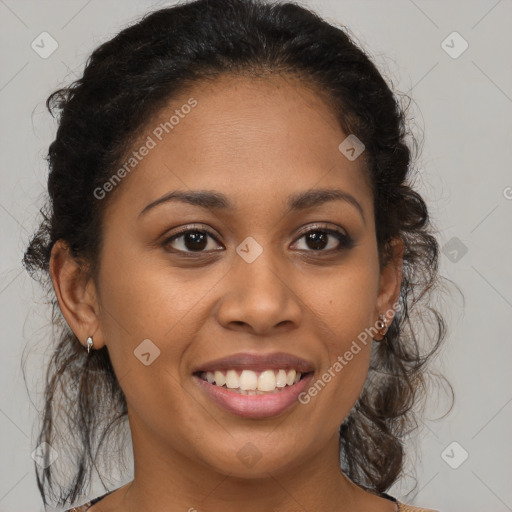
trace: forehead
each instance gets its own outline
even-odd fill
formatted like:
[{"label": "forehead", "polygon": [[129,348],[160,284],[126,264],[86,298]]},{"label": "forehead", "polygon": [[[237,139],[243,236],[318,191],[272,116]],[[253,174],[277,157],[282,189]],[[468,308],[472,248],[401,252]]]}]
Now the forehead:
[{"label": "forehead", "polygon": [[[259,202],[276,199],[282,193],[318,187],[341,187],[353,194],[358,194],[361,201],[369,200],[370,189],[363,167],[363,157],[350,162],[337,148],[347,136],[342,130],[332,108],[318,92],[295,77],[281,76],[252,78],[227,76],[195,84],[168,102],[146,126],[132,150],[139,153],[136,163],[122,184],[124,190],[121,194],[132,208],[142,209],[144,205],[171,190],[203,189],[220,190],[232,197],[236,207],[250,200]],[[141,151],[144,146],[151,149]]]}]

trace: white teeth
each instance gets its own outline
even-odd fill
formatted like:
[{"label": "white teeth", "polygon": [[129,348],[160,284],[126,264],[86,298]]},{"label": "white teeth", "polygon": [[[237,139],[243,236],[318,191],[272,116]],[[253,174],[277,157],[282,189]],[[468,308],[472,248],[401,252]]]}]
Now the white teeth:
[{"label": "white teeth", "polygon": [[215,371],[214,373],[214,377],[216,385],[219,386],[223,386],[225,383],[226,382],[224,374],[220,371]]},{"label": "white teeth", "polygon": [[275,374],[273,370],[264,370],[260,375],[258,379],[258,390],[263,391],[271,391],[275,390],[276,386],[276,378]]},{"label": "white teeth", "polygon": [[300,380],[302,374],[293,369],[289,370],[280,369],[278,370],[267,370],[260,372],[245,369],[240,372],[232,369],[226,372],[220,371],[209,371],[202,374],[203,379],[212,384],[219,386],[223,386],[247,395],[263,394],[266,392],[272,392],[281,391],[284,387],[293,385]]},{"label": "white teeth", "polygon": [[228,370],[226,374],[226,380],[225,385],[226,383],[227,388],[234,389],[239,388],[240,386],[240,382],[239,377],[236,371],[234,370]]},{"label": "white teeth", "polygon": [[258,378],[255,372],[247,370],[242,370],[239,381],[239,386],[241,390],[256,390],[258,387]]},{"label": "white teeth", "polygon": [[287,380],[287,375],[285,371],[281,369],[282,370],[279,370],[277,375],[276,378],[276,386],[280,388],[282,388],[286,386]]}]

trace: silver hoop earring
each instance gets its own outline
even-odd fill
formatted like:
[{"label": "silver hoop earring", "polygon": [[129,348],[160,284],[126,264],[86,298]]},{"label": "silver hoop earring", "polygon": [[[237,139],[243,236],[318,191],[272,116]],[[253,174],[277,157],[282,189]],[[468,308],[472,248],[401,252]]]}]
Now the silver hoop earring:
[{"label": "silver hoop earring", "polygon": [[87,342],[87,352],[89,355],[90,351],[90,350],[93,346],[93,341],[92,337],[89,336],[87,339],[86,344]]}]

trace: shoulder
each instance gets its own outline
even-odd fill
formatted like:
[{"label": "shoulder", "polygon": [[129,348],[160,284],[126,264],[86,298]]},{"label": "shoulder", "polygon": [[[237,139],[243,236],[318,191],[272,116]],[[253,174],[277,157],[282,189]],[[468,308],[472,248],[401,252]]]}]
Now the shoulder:
[{"label": "shoulder", "polygon": [[82,505],[81,506],[72,508],[65,511],[66,512],[84,512],[88,510],[92,505],[91,501],[87,503]]},{"label": "shoulder", "polygon": [[404,504],[400,502],[396,502],[398,503],[398,512],[439,512],[437,511],[432,509],[428,509],[414,506]]},{"label": "shoulder", "polygon": [[86,512],[91,506],[99,501],[114,491],[110,491],[98,497],[97,497],[90,501],[77,507],[74,507],[63,512]]},{"label": "shoulder", "polygon": [[[438,511],[431,509],[422,508],[405,504],[397,501],[398,507],[398,512],[438,512]],[[95,503],[104,497],[105,495],[99,497],[80,506],[69,509],[64,512],[85,512]]]}]

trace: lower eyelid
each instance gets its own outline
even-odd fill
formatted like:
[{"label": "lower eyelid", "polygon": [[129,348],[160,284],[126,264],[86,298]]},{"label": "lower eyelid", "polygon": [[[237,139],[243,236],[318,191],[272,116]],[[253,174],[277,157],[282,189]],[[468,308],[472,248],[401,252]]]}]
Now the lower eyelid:
[{"label": "lower eyelid", "polygon": [[[315,227],[301,234],[293,243],[293,245],[297,243],[310,233],[315,232],[323,232],[334,238],[338,241],[338,246],[332,249],[324,250],[302,249],[304,252],[320,254],[324,253],[328,254],[345,250],[352,248],[355,243],[351,236],[344,232],[329,228]],[[216,242],[217,244],[222,245],[214,234],[202,229],[188,229],[190,230],[183,231],[166,238],[163,242],[163,246],[165,247],[174,241],[190,233],[202,233],[206,235]],[[177,249],[172,249],[172,253],[190,256],[199,255],[211,255],[215,252],[223,249],[192,251]]]},{"label": "lower eyelid", "polygon": [[334,237],[338,242],[338,247],[333,249],[325,250],[320,250],[316,251],[311,249],[305,251],[307,252],[318,253],[328,253],[342,250],[351,248],[354,244],[354,240],[346,233],[339,231],[331,229],[323,228],[315,228],[303,233],[296,239],[296,243],[312,232],[321,232],[325,233],[329,236]]},{"label": "lower eyelid", "polygon": [[[182,231],[174,234],[169,237],[165,238],[161,244],[165,247],[171,244],[170,243],[175,241],[188,234],[193,233],[201,233],[206,235],[217,243],[217,244],[222,245],[213,234],[203,229],[189,229],[191,230]],[[178,253],[195,254],[208,253],[211,251],[185,251],[178,249],[172,249]]]}]

